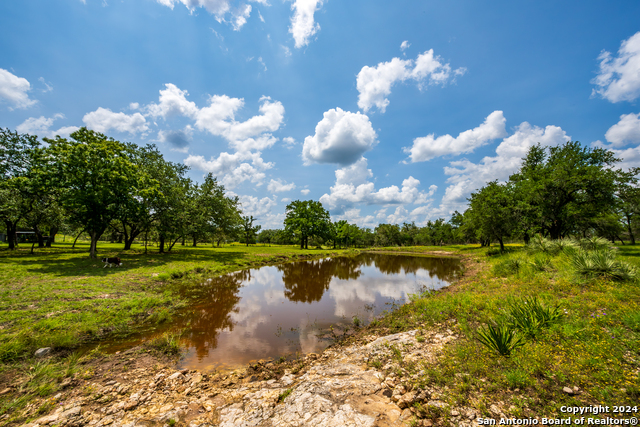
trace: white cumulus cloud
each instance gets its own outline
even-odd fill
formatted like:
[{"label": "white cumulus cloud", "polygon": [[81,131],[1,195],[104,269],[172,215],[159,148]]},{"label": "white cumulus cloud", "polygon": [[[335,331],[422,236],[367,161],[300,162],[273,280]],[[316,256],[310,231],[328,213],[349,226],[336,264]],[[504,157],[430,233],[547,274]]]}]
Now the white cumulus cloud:
[{"label": "white cumulus cloud", "polygon": [[420,162],[430,160],[436,157],[447,155],[457,155],[471,152],[475,149],[490,142],[491,140],[505,137],[507,134],[505,127],[506,120],[502,111],[493,111],[485,120],[481,125],[473,129],[467,130],[461,133],[455,138],[449,134],[437,137],[433,133],[427,136],[414,139],[412,147],[404,147],[403,151],[409,154],[411,162]]},{"label": "white cumulus cloud", "polygon": [[0,100],[8,101],[11,109],[13,107],[22,109],[31,106],[37,102],[37,101],[30,99],[27,92],[29,92],[31,88],[29,81],[25,78],[19,77],[4,69],[0,69]]},{"label": "white cumulus cloud", "polygon": [[292,35],[294,39],[296,48],[300,48],[309,44],[309,39],[320,30],[320,26],[315,22],[314,17],[315,12],[320,9],[323,3],[323,0],[294,0],[291,8],[294,12],[291,18],[291,24],[289,31]]},{"label": "white cumulus cloud", "polygon": [[606,140],[611,143],[615,147],[621,147],[633,143],[640,143],[640,114],[634,114],[633,113],[620,116],[620,121],[607,130],[605,136]]},{"label": "white cumulus cloud", "polygon": [[270,183],[268,184],[267,189],[269,192],[274,193],[285,192],[290,191],[296,188],[296,185],[293,183],[288,183],[280,179],[275,180],[271,179]]},{"label": "white cumulus cloud", "polygon": [[514,134],[504,139],[496,149],[496,156],[486,156],[478,163],[474,163],[465,159],[451,162],[444,169],[445,174],[449,176],[446,182],[450,184],[446,189],[439,207],[432,212],[433,217],[445,217],[457,210],[463,212],[467,204],[467,199],[471,193],[481,188],[488,182],[495,180],[506,181],[510,175],[516,172],[521,165],[521,160],[527,153],[529,148],[539,143],[543,146],[554,146],[565,143],[571,139],[560,127],[550,125],[543,128],[531,125],[527,122],[523,122],[516,129]]},{"label": "white cumulus cloud", "polygon": [[131,134],[146,132],[149,128],[143,115],[135,112],[132,116],[121,112],[117,113],[113,112],[109,109],[100,107],[92,112],[88,113],[83,117],[83,121],[88,128],[101,133],[105,133],[112,129],[121,132],[127,132]]},{"label": "white cumulus cloud", "polygon": [[337,108],[328,111],[323,114],[323,118],[317,125],[315,129],[315,135],[306,137],[303,146],[303,159],[307,165],[313,162],[322,163],[336,163],[342,165],[348,165],[358,161],[365,152],[373,148],[377,143],[377,136],[367,116],[358,112],[354,113]]},{"label": "white cumulus cloud", "polygon": [[55,131],[51,129],[55,120],[64,118],[63,114],[59,113],[50,118],[46,118],[42,116],[38,118],[30,117],[21,124],[16,127],[17,132],[30,134],[32,135],[36,135],[41,138],[45,137],[49,138],[53,138],[56,136],[67,137],[79,128],[75,126],[68,126],[62,127]]},{"label": "white cumulus cloud", "polygon": [[431,49],[419,55],[415,60],[404,60],[394,57],[391,61],[379,63],[374,67],[364,66],[358,74],[357,79],[357,88],[359,92],[358,105],[365,113],[375,105],[379,111],[384,112],[389,103],[388,97],[391,93],[392,86],[397,82],[402,82],[409,79],[415,81],[421,90],[430,85],[444,85],[449,81],[466,72],[466,68],[459,68],[453,71],[448,63],[443,63],[441,58],[434,55],[434,51]]},{"label": "white cumulus cloud", "polygon": [[184,129],[180,130],[160,130],[158,133],[158,141],[169,144],[173,151],[187,152],[189,143],[192,139],[193,129],[189,124]]},{"label": "white cumulus cloud", "polygon": [[271,101],[269,97],[262,97],[259,110],[262,114],[254,116],[243,122],[235,121],[235,114],[244,104],[244,99],[232,98],[225,95],[215,95],[210,98],[210,105],[201,109],[197,114],[195,125],[199,130],[207,130],[210,134],[221,136],[228,140],[232,147],[238,151],[261,150],[272,146],[277,140],[269,133],[279,129],[284,117],[284,108],[281,102]]},{"label": "white cumulus cloud", "polygon": [[[152,117],[156,118],[161,117],[165,119],[175,116],[183,116],[191,118],[195,118],[199,111],[195,103],[186,99],[188,92],[181,90],[174,84],[169,83],[165,85],[166,89],[160,91],[159,104],[150,104],[146,106],[146,112]],[[131,109],[139,109],[139,103],[133,103],[129,105]]]},{"label": "white cumulus cloud", "polygon": [[273,163],[265,162],[261,157],[261,152],[252,152],[241,152],[231,153],[223,152],[216,158],[212,157],[208,162],[203,156],[197,155],[190,155],[184,160],[184,164],[199,170],[206,172],[211,172],[214,176],[221,177],[221,183],[227,188],[234,188],[241,183],[245,181],[249,181],[259,186],[265,178],[265,171],[273,167]]},{"label": "white cumulus cloud", "polygon": [[[376,204],[384,205],[391,204],[426,204],[433,192],[427,193],[419,190],[420,181],[412,177],[403,180],[401,188],[394,185],[376,190],[373,182],[367,180],[372,177],[372,172],[368,168],[367,158],[362,158],[351,166],[335,170],[336,180],[335,185],[330,188],[330,193],[322,196],[319,201],[331,209],[341,211],[350,209],[359,204],[371,205]],[[432,186],[434,191],[438,187]]]},{"label": "white cumulus cloud", "polygon": [[622,101],[632,101],[640,97],[640,32],[638,32],[621,43],[617,56],[613,56],[609,51],[603,51],[598,58],[600,60],[599,73],[591,82],[597,86],[593,90],[593,94],[598,94],[611,102],[616,103]]}]

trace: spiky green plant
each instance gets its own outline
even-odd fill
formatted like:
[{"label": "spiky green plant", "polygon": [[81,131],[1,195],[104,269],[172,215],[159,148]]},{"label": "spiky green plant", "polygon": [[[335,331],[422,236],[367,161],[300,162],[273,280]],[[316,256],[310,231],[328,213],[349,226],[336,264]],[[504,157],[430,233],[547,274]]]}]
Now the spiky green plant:
[{"label": "spiky green plant", "polygon": [[510,356],[514,350],[522,346],[525,342],[516,330],[506,325],[493,325],[489,324],[485,329],[478,330],[478,334],[477,339],[488,348],[497,352],[503,356]]},{"label": "spiky green plant", "polygon": [[637,270],[628,264],[617,260],[614,253],[610,250],[582,251],[581,250],[571,256],[571,264],[576,274],[586,278],[607,278],[612,280],[621,282],[632,281],[637,278]]},{"label": "spiky green plant", "polygon": [[537,256],[530,262],[532,268],[536,271],[549,271],[553,270],[553,266],[551,262],[551,258],[545,255]]},{"label": "spiky green plant", "polygon": [[580,239],[578,242],[580,248],[586,251],[601,251],[611,249],[613,247],[610,241],[601,237],[593,236],[592,237]]},{"label": "spiky green plant", "polygon": [[508,322],[509,326],[520,331],[525,336],[535,339],[541,330],[560,318],[563,315],[558,305],[551,307],[543,307],[537,297],[524,297],[509,304]]}]

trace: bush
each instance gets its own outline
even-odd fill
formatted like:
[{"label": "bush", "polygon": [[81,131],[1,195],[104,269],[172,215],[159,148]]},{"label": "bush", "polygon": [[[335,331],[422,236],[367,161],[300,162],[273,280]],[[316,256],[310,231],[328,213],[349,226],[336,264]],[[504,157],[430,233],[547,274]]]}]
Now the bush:
[{"label": "bush", "polygon": [[508,323],[511,328],[519,330],[524,335],[530,338],[535,339],[541,329],[548,326],[562,316],[562,313],[557,305],[553,307],[543,307],[540,303],[537,297],[525,297],[509,305]]},{"label": "bush", "polygon": [[505,276],[518,273],[522,269],[525,264],[523,260],[519,258],[511,258],[500,262],[494,266],[494,274],[498,276]]},{"label": "bush", "polygon": [[488,325],[486,329],[479,330],[477,339],[488,348],[495,351],[504,356],[509,356],[517,348],[525,344],[522,338],[516,330],[504,325]]},{"label": "bush", "polygon": [[577,243],[582,250],[587,251],[602,251],[614,248],[613,247],[612,244],[606,239],[600,237],[592,236],[594,237],[580,239]]},{"label": "bush", "polygon": [[547,272],[553,270],[553,266],[549,257],[545,255],[540,256],[536,256],[530,263],[532,267],[535,271]]},{"label": "bush", "polygon": [[621,282],[632,281],[637,278],[637,273],[636,269],[628,264],[615,259],[615,254],[609,250],[597,250],[592,252],[588,252],[581,250],[572,255],[571,260],[571,264],[576,274],[588,278],[607,278],[612,280]]}]

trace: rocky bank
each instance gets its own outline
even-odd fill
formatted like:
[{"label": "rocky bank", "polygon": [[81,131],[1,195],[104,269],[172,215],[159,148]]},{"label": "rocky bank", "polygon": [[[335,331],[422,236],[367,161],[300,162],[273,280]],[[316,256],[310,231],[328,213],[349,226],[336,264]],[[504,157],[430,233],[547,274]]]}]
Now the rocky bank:
[{"label": "rocky bank", "polygon": [[366,335],[349,345],[334,345],[320,355],[310,354],[301,359],[279,364],[271,361],[256,363],[238,371],[205,373],[172,368],[172,363],[159,363],[146,349],[139,347],[108,357],[93,368],[82,370],[63,383],[63,390],[50,400],[51,410],[46,415],[42,415],[42,402],[34,402],[27,406],[27,411],[41,411],[39,416],[31,416],[25,427],[60,426],[188,426],[192,427],[219,426],[223,427],[275,426],[417,426],[448,425],[473,426],[480,414],[470,408],[451,408],[444,401],[445,390],[419,385],[416,381],[424,367],[436,362],[444,346],[456,339],[455,325],[440,325],[435,331],[412,331],[381,337]]}]

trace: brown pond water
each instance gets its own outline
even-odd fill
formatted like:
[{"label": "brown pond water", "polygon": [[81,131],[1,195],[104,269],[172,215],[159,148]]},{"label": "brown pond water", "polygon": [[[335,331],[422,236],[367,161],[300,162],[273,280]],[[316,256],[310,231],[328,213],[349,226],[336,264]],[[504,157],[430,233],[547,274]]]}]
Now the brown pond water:
[{"label": "brown pond water", "polygon": [[[182,331],[182,345],[189,349],[180,363],[181,368],[206,370],[235,368],[259,359],[273,358],[300,353],[319,352],[331,344],[330,326],[340,334],[347,327],[353,328],[354,315],[365,325],[385,310],[389,310],[406,302],[409,295],[428,289],[438,289],[447,285],[460,274],[461,266],[459,259],[364,253],[354,257],[341,257],[310,261],[302,261],[247,270],[207,279],[196,284],[197,298],[171,325],[171,329]],[[192,293],[194,283],[187,285]],[[145,337],[161,332],[157,330]]]}]

